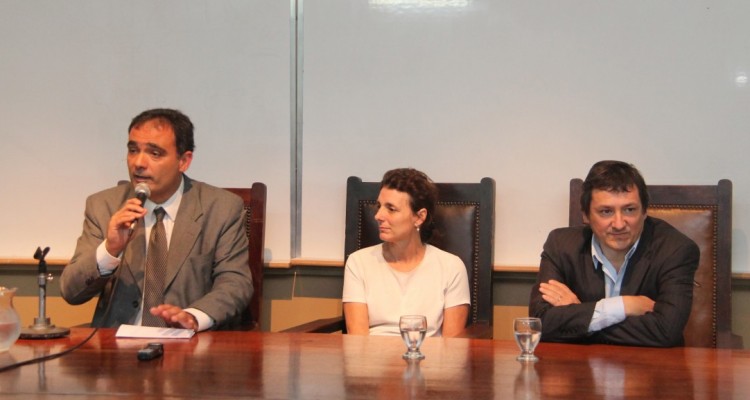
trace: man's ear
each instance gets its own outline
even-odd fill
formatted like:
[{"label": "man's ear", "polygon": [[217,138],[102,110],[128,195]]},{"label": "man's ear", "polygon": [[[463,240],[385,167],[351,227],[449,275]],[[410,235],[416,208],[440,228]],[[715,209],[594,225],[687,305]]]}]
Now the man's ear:
[{"label": "man's ear", "polygon": [[186,172],[190,165],[192,160],[193,155],[193,151],[187,151],[180,156],[179,155],[178,165],[179,171],[183,173]]}]

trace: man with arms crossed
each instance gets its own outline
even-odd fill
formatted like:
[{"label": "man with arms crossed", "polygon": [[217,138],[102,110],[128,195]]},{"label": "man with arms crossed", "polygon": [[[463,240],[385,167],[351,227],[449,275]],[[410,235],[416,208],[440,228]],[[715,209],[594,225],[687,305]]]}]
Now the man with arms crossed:
[{"label": "man with arms crossed", "polygon": [[586,226],[555,229],[550,233],[543,249],[538,277],[530,297],[530,316],[542,318],[542,341],[594,343],[663,347],[684,345],[683,330],[691,312],[694,276],[699,260],[699,249],[695,243],[664,221],[646,215],[649,199],[645,181],[634,166],[620,161],[602,161],[595,164],[584,181],[581,206]]},{"label": "man with arms crossed", "polygon": [[[184,175],[191,163],[194,149],[193,125],[189,118],[178,111],[169,109],[156,109],[146,111],[135,117],[130,124],[127,146],[127,165],[131,181],[92,195],[87,199],[83,232],[78,241],[74,256],[61,275],[61,292],[66,301],[72,304],[81,304],[98,295],[99,299],[92,322],[92,326],[115,327],[124,324],[177,327],[197,330],[231,328],[237,326],[252,294],[252,279],[248,264],[248,244],[242,200],[229,192],[191,179]],[[156,230],[165,233],[166,240],[165,256],[163,281],[151,287],[161,286],[152,305],[144,305],[147,281],[145,269],[151,234],[157,224],[157,214],[164,224]],[[150,197],[142,204],[135,196],[134,186],[143,182],[150,188]]]}]

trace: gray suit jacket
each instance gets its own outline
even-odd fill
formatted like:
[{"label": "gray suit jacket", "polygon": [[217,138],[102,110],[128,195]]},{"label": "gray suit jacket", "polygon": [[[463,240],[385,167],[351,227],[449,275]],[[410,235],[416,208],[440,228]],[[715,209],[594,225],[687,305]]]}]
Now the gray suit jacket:
[{"label": "gray suit jacket", "polygon": [[[605,297],[605,286],[602,268],[595,269],[591,253],[592,230],[588,227],[575,227],[558,229],[551,232],[544,246],[537,282],[531,291],[529,315],[541,318],[543,327],[542,340],[549,341],[592,343],[604,343],[641,346],[675,346],[684,344],[683,331],[691,312],[694,276],[699,260],[699,249],[695,243],[666,222],[647,216],[637,249],[630,260],[623,279],[620,295],[644,295],[655,301],[654,311],[641,316],[629,317],[619,323],[592,334],[587,332],[597,301]],[[551,279],[557,280],[568,286],[578,297],[582,304],[555,307],[543,300],[538,285]]]},{"label": "gray suit jacket", "polygon": [[[216,321],[215,328],[229,329],[237,326],[253,292],[252,279],[248,264],[248,241],[245,228],[245,218],[242,200],[229,192],[185,177],[184,191],[170,241],[164,297],[164,302],[184,308],[192,307],[204,312]],[[78,241],[74,256],[63,271],[60,281],[62,297],[71,304],[81,304],[98,295],[99,299],[92,322],[93,326],[112,327],[135,322],[142,298],[146,245],[145,231],[142,220],[137,224],[131,241],[124,252],[122,263],[113,275],[100,276],[96,260],[96,249],[106,237],[106,230],[111,217],[128,198],[134,197],[133,187],[128,182],[92,195],[87,199],[83,232]],[[114,289],[112,301],[107,313],[108,300]]]}]

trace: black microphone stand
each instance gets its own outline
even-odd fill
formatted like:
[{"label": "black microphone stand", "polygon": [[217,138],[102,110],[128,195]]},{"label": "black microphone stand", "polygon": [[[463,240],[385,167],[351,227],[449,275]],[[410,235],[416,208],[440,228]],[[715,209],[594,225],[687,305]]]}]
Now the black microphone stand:
[{"label": "black microphone stand", "polygon": [[49,339],[62,337],[67,335],[71,332],[69,328],[57,327],[54,325],[50,324],[50,318],[46,317],[45,313],[46,301],[46,286],[47,282],[53,279],[51,274],[47,274],[47,265],[44,258],[50,249],[47,247],[43,250],[38,247],[34,255],[35,259],[39,260],[39,271],[38,275],[39,295],[39,316],[34,319],[34,324],[30,326],[21,329],[20,338],[25,339]]}]

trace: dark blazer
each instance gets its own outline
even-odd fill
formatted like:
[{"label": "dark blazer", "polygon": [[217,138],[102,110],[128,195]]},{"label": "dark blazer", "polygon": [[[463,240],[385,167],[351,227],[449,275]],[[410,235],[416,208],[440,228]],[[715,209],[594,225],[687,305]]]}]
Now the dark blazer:
[{"label": "dark blazer", "polygon": [[[215,328],[229,328],[237,325],[243,311],[249,302],[253,291],[251,274],[248,265],[248,240],[246,235],[243,203],[239,197],[224,190],[185,177],[184,191],[170,241],[164,297],[164,302],[184,308],[197,308],[216,320]],[[110,218],[128,198],[134,197],[133,187],[128,182],[92,195],[87,199],[83,232],[78,240],[74,256],[64,269],[60,281],[62,296],[70,304],[81,304],[99,295],[92,326],[114,327],[135,321],[142,298],[146,245],[145,231],[142,219],[135,227],[132,239],[124,253],[123,261],[114,274],[102,277],[99,272],[96,260],[96,249],[105,238]],[[106,316],[107,300],[113,287],[115,292],[109,312]]]},{"label": "dark blazer", "polygon": [[[542,319],[544,341],[617,344],[643,346],[675,346],[684,344],[683,331],[691,312],[694,276],[699,260],[699,249],[695,243],[666,222],[647,216],[638,246],[627,267],[621,289],[621,295],[644,295],[655,301],[654,311],[641,316],[627,317],[624,321],[589,335],[588,329],[597,301],[605,297],[604,275],[601,268],[594,269],[591,248],[592,231],[588,226],[553,229],[544,245],[537,282],[531,291],[529,315]],[[557,280],[568,286],[578,297],[582,304],[554,307],[543,299],[538,285],[551,279]]]}]

